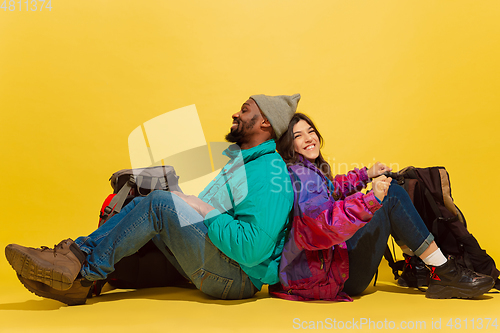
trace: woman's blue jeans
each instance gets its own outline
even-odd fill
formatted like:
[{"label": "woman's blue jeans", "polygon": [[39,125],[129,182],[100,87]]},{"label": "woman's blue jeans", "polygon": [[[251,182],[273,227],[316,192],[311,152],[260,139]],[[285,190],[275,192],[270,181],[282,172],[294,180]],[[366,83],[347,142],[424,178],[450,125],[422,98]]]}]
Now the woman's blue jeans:
[{"label": "woman's blue jeans", "polygon": [[386,196],[382,202],[382,206],[368,223],[357,231],[350,239],[346,241],[349,257],[349,277],[344,286],[344,291],[351,296],[358,295],[367,288],[378,268],[386,248],[389,235],[393,235],[398,245],[407,245],[419,257],[432,242],[434,238],[419,215],[406,191],[393,180]]},{"label": "woman's blue jeans", "polygon": [[146,197],[136,198],[122,209],[120,213],[114,216],[90,235],[86,237],[80,237],[75,241],[82,251],[87,252],[87,257],[81,271],[82,276],[91,281],[105,279],[107,275],[114,271],[114,265],[121,259],[134,253],[152,239],[153,241],[179,272],[191,280],[198,289],[211,296],[222,299],[241,299],[253,296],[257,290],[251,282],[247,274],[240,268],[239,264],[225,255],[216,247],[212,243],[207,235],[207,228],[203,222],[203,217],[176,195],[165,191],[154,191]]}]

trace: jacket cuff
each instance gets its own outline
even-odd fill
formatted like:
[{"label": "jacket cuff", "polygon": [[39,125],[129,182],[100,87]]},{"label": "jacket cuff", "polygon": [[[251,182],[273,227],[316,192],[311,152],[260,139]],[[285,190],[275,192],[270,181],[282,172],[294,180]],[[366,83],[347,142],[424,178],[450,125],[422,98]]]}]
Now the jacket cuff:
[{"label": "jacket cuff", "polygon": [[218,218],[221,213],[221,212],[216,208],[207,213],[207,214],[204,219],[204,223],[207,228]]},{"label": "jacket cuff", "polygon": [[370,192],[369,192],[363,196],[363,199],[367,207],[373,215],[380,207],[381,209],[382,205],[383,204],[379,203],[379,202],[372,191]]}]

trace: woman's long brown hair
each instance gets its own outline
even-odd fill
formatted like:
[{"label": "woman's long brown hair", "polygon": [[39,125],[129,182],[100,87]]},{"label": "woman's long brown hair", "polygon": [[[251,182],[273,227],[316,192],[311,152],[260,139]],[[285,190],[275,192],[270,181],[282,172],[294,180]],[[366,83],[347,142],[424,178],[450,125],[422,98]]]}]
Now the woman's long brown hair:
[{"label": "woman's long brown hair", "polygon": [[[277,142],[277,150],[287,164],[295,164],[297,161],[299,153],[295,152],[293,143],[294,139],[293,128],[299,121],[303,120],[307,122],[313,129],[319,138],[320,146],[321,148],[323,145],[323,139],[321,135],[312,121],[309,117],[302,113],[295,113],[290,122],[287,131],[285,131]],[[319,155],[314,162],[316,166],[327,178],[333,181],[333,179],[330,166],[323,157],[320,149]]]}]

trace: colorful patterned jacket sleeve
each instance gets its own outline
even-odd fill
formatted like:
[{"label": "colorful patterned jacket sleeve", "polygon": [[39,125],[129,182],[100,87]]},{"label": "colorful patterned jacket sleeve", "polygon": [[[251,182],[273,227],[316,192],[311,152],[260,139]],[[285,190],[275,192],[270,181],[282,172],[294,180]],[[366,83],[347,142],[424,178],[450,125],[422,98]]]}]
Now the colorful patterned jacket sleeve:
[{"label": "colorful patterned jacket sleeve", "polygon": [[298,246],[308,250],[315,250],[326,249],[343,242],[350,238],[356,231],[367,223],[372,217],[374,212],[382,206],[376,199],[373,193],[364,194],[360,192],[348,196],[343,200],[334,200],[328,190],[326,178],[308,161],[304,161],[304,165],[298,164],[291,166],[289,170],[296,195],[296,201],[294,205],[294,237]]},{"label": "colorful patterned jacket sleeve", "polygon": [[360,169],[355,168],[347,173],[347,175],[337,175],[334,177],[333,186],[334,187],[333,192],[335,198],[339,199],[343,199],[350,195],[360,191],[361,189],[365,188],[369,180],[367,172],[367,167]]}]

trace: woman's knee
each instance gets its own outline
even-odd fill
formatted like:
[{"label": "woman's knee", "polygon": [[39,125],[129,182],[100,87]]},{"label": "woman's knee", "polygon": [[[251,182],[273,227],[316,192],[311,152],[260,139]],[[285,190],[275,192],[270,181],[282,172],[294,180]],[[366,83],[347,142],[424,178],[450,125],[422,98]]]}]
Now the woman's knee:
[{"label": "woman's knee", "polygon": [[403,198],[409,198],[409,197],[405,189],[404,188],[393,181],[390,186],[388,192],[388,196],[391,197],[395,197],[400,199]]}]

